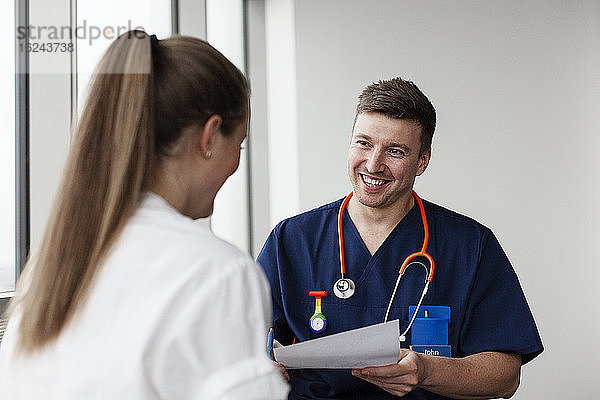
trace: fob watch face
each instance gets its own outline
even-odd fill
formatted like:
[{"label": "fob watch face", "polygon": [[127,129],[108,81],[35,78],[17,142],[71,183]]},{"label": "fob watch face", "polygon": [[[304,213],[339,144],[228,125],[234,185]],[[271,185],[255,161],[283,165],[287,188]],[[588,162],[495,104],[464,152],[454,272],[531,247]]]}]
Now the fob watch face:
[{"label": "fob watch face", "polygon": [[325,329],[326,325],[326,321],[323,316],[318,315],[314,315],[310,320],[310,327],[313,332],[317,333],[321,332]]}]

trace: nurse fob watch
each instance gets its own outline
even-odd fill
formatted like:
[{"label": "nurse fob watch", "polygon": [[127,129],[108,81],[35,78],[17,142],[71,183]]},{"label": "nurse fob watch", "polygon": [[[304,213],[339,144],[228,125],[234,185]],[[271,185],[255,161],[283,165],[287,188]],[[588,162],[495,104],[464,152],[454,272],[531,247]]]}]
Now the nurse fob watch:
[{"label": "nurse fob watch", "polygon": [[309,294],[310,296],[315,297],[315,311],[309,321],[309,327],[312,331],[316,333],[320,333],[324,331],[327,326],[327,322],[326,318],[322,312],[321,305],[321,298],[327,296],[327,291],[310,291]]}]

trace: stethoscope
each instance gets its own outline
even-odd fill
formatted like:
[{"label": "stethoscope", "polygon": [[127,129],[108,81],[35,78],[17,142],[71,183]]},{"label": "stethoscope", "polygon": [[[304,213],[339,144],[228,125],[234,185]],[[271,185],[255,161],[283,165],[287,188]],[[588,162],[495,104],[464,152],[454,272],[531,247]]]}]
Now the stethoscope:
[{"label": "stethoscope", "polygon": [[[415,320],[423,300],[428,290],[429,285],[433,278],[435,267],[434,261],[430,254],[427,253],[427,249],[429,234],[427,219],[422,201],[415,191],[411,192],[416,201],[420,210],[421,217],[424,231],[424,237],[421,251],[411,254],[405,259],[400,268],[398,277],[385,314],[384,323],[387,321],[394,298],[401,279],[407,268],[413,264],[420,265],[425,268],[426,274],[425,285],[412,318],[404,332],[400,336],[400,341],[405,341],[405,336],[410,329]],[[345,266],[342,223],[343,214],[349,201],[353,195],[353,191],[343,200],[338,213],[338,239],[340,262],[341,278],[336,281],[333,286],[334,293],[338,298],[343,299],[349,298],[355,293],[356,287],[354,283],[351,279],[344,276],[346,271]],[[419,261],[411,261],[417,257],[423,257],[429,262],[429,268],[423,263]]]}]

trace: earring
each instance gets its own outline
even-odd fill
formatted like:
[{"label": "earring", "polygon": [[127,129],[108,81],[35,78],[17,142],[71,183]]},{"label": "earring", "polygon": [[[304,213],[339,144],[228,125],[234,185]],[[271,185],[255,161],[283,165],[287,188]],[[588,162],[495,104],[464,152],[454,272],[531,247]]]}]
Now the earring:
[{"label": "earring", "polygon": [[207,151],[206,152],[205,156],[207,159],[211,158],[212,154],[213,153],[209,150]]}]

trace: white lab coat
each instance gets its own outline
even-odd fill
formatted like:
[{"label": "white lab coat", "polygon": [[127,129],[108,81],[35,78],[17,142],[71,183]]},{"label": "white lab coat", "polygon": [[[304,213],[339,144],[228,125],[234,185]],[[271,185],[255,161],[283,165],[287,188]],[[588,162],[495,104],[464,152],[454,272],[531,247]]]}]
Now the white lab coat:
[{"label": "white lab coat", "polygon": [[11,319],[0,350],[0,400],[35,399],[78,400],[87,399],[286,399],[288,388],[277,369],[266,355],[266,340],[271,311],[268,287],[262,272],[254,261],[229,244],[215,237],[209,230],[177,212],[156,194],[147,194],[138,210],[128,223],[101,269],[88,300],[72,322],[65,327],[58,340],[29,356],[14,353],[19,312]]}]

